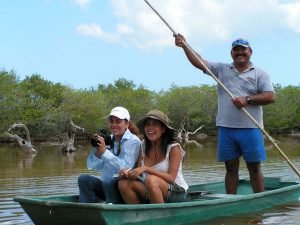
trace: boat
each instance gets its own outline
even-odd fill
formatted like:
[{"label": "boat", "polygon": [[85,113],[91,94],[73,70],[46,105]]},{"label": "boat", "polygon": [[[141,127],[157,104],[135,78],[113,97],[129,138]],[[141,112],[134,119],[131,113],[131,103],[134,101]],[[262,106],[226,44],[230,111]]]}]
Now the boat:
[{"label": "boat", "polygon": [[265,191],[260,193],[253,193],[249,179],[242,179],[239,181],[238,192],[236,195],[226,194],[224,182],[216,182],[212,183],[191,185],[188,190],[185,202],[176,203],[154,204],[116,204],[94,203],[79,203],[77,195],[40,196],[26,197],[15,197],[14,201],[18,202],[29,216],[35,225],[116,225],[143,224],[149,225],[182,224],[186,224],[195,223],[219,217],[241,214],[252,212],[291,202],[299,201],[300,191],[300,183],[297,182],[285,181],[275,177],[265,178]]}]

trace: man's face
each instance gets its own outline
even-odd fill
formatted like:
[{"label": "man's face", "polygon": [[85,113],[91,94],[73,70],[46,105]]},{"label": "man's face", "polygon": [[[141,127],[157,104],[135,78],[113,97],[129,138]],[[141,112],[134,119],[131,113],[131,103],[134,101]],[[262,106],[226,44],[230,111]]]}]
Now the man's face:
[{"label": "man's face", "polygon": [[231,55],[234,62],[237,65],[243,66],[244,65],[248,65],[249,61],[250,63],[250,58],[252,54],[252,49],[250,47],[246,48],[248,47],[239,46],[235,46],[231,51]]}]

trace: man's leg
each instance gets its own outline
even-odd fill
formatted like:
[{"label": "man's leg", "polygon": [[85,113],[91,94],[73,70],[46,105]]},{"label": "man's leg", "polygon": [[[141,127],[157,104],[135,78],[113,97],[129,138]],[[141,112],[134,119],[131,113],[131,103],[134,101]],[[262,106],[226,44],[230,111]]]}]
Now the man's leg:
[{"label": "man's leg", "polygon": [[264,178],[261,170],[261,166],[259,162],[257,163],[252,163],[246,162],[249,173],[251,183],[252,187],[254,193],[263,192],[264,190]]},{"label": "man's leg", "polygon": [[244,159],[246,162],[249,173],[251,183],[253,190],[254,193],[264,191],[264,180],[263,175],[261,169],[261,162],[265,160],[266,160],[266,152],[264,146],[264,139],[261,131],[257,128],[253,128],[251,129],[244,129],[243,134],[243,135],[248,138],[240,138],[240,143]]},{"label": "man's leg", "polygon": [[225,161],[226,173],[225,178],[225,182],[226,190],[227,194],[236,194],[239,181],[239,159],[237,158],[238,159],[228,160],[230,161]]},{"label": "man's leg", "polygon": [[105,200],[105,195],[103,189],[102,181],[96,177],[89,175],[80,175],[78,179],[79,193],[79,202],[84,203],[94,203],[99,202],[100,198],[102,200]]}]

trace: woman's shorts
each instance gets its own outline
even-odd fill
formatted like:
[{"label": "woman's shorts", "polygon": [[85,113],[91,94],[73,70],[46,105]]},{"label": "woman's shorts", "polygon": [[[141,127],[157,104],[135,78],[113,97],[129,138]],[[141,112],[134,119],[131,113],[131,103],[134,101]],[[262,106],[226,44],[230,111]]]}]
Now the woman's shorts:
[{"label": "woman's shorts", "polygon": [[166,201],[164,202],[168,203],[172,203],[185,201],[184,200],[186,196],[186,192],[185,189],[181,187],[176,184],[169,184],[168,192]]}]

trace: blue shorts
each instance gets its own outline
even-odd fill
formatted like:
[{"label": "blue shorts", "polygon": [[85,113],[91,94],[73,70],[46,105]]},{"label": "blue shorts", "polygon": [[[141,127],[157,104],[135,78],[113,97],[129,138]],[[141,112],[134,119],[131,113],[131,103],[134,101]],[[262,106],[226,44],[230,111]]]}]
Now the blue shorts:
[{"label": "blue shorts", "polygon": [[218,135],[218,161],[226,161],[238,158],[242,155],[246,162],[254,163],[259,162],[266,160],[266,153],[264,147],[264,141],[262,133],[259,128],[233,128],[219,127],[218,130],[219,134]]}]

